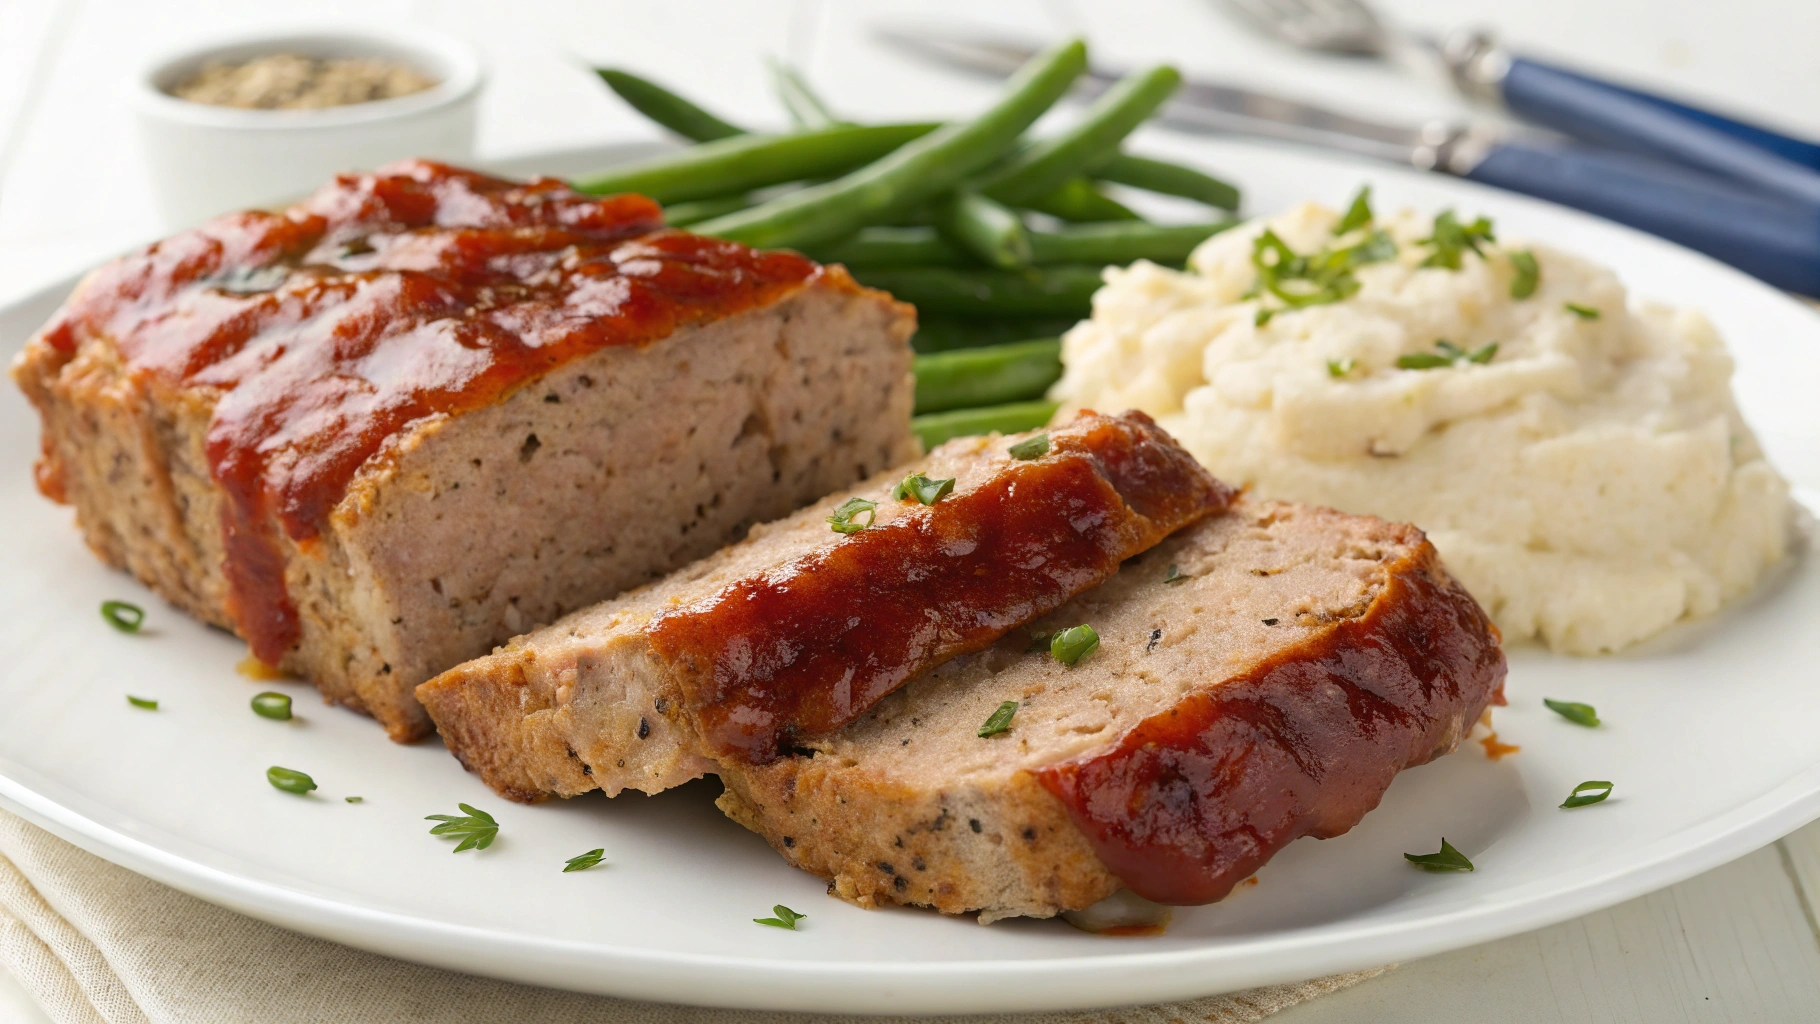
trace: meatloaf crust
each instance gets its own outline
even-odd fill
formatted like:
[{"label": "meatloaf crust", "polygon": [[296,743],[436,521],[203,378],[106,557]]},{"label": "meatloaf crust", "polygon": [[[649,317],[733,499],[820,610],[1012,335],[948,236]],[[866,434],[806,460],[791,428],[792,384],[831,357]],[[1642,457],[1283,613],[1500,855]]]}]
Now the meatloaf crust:
[{"label": "meatloaf crust", "polygon": [[327,699],[372,713],[398,741],[425,735],[431,723],[410,691],[418,683],[539,623],[650,580],[739,538],[747,528],[911,457],[910,308],[805,259],[663,230],[658,207],[639,196],[585,197],[552,180],[517,183],[422,161],[335,181],[305,203],[280,213],[237,213],[142,250],[93,273],[17,359],[13,375],[43,417],[40,489],[72,505],[89,546],[194,616],[240,633],[261,659],[317,682]]},{"label": "meatloaf crust", "polygon": [[[1448,577],[1421,531],[1368,518],[1275,503],[1241,502],[1133,560],[1114,580],[1040,620],[1038,633],[1087,622],[1100,630],[1101,648],[1070,669],[1031,649],[1022,631],[988,651],[948,663],[902,689],[843,731],[800,741],[800,752],[766,765],[722,764],[723,810],[767,839],[791,863],[830,880],[830,892],[864,905],[906,902],[991,919],[1085,908],[1124,886],[1160,903],[1193,904],[1219,900],[1291,840],[1343,834],[1375,806],[1397,772],[1452,751],[1491,701],[1500,703],[1505,666],[1495,630],[1470,596]],[[980,738],[979,725],[1006,699],[1020,703],[1008,733]]]},{"label": "meatloaf crust", "polygon": [[[420,685],[418,692],[455,756],[502,794],[520,800],[626,788],[655,792],[712,770],[720,760],[767,761],[789,749],[798,735],[839,728],[915,675],[958,654],[974,651],[1117,573],[1119,563],[1232,501],[1235,493],[1210,477],[1146,416],[1084,414],[1044,433],[1044,453],[1024,459],[1010,454],[1018,438],[967,438],[945,444],[924,461],[828,498],[655,586],[579,614]],[[925,506],[896,487],[910,472],[953,481],[953,493]],[[860,515],[865,528],[845,534],[830,529],[830,514],[853,499],[878,505]]]}]

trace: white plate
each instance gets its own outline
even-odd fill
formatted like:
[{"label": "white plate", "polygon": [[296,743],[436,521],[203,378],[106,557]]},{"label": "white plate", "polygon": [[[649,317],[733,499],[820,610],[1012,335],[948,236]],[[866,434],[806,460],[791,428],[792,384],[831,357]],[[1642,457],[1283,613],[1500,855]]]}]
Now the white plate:
[{"label": "white plate", "polygon": [[[0,604],[0,802],[96,854],[213,902],[314,935],[418,961],[544,985],[666,1001],[745,1007],[918,1013],[1086,1007],[1190,997],[1413,958],[1547,925],[1668,885],[1743,854],[1820,815],[1820,628],[1820,558],[1802,557],[1742,605],[1624,657],[1580,660],[1515,649],[1499,734],[1524,750],[1494,764],[1475,746],[1399,777],[1381,807],[1346,837],[1295,843],[1226,903],[1180,911],[1166,936],[1144,939],[1087,936],[1058,922],[1014,921],[988,927],[914,910],[863,911],[835,900],[713,809],[711,780],[659,797],[590,798],[527,808],[498,799],[433,743],[398,748],[364,717],[318,705],[303,684],[277,684],[297,696],[302,720],[282,725],[249,713],[256,685],[234,674],[242,645],[186,619],[84,551],[65,511],[36,496],[29,481],[38,425],[9,387],[0,396],[0,518],[8,525]],[[1637,294],[1702,307],[1715,318],[1738,356],[1738,394],[1774,461],[1803,488],[1820,487],[1820,318],[1794,301],[1704,258],[1601,221],[1455,181],[1235,143],[1198,142],[1157,134],[1145,147],[1198,160],[1250,187],[1250,208],[1265,211],[1308,196],[1339,203],[1364,179],[1376,185],[1379,203],[1490,213],[1504,236],[1540,238],[1613,264]],[[461,800],[494,812],[503,830],[491,850],[454,856],[422,819]],[[61,287],[0,310],[0,337],[15,347],[55,306]],[[1476,862],[1469,876],[1412,871],[1400,854],[1432,851],[1444,835]],[[144,635],[118,635],[97,618],[99,601],[133,599],[150,609]],[[1608,725],[1586,731],[1542,709],[1543,695],[1595,703]],[[273,763],[310,772],[324,788],[307,799],[274,791],[262,774]],[[1616,782],[1611,801],[1569,813],[1555,808],[1573,785],[1589,778]],[[810,915],[796,934],[751,924],[780,901]],[[564,875],[565,858],[604,846],[605,867]],[[599,154],[517,162],[561,173],[599,160]],[[156,713],[129,707],[127,693],[158,698]]]}]

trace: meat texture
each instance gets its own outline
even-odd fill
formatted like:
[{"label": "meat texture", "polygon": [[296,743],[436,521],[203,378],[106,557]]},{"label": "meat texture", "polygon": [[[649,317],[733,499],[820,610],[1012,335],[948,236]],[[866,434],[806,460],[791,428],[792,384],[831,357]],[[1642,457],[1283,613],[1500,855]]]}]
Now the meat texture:
[{"label": "meat texture", "polygon": [[916,455],[909,416],[912,309],[792,253],[769,253],[662,229],[660,210],[641,196],[583,197],[556,181],[515,182],[413,161],[338,181],[290,211],[230,215],[121,259],[90,276],[18,358],[13,374],[44,420],[40,489],[73,505],[89,547],[194,616],[240,633],[261,659],[314,681],[329,700],[371,713],[401,742],[427,734],[431,722],[411,692],[416,684],[531,627],[665,574],[742,536],[746,529]]},{"label": "meat texture", "polygon": [[[969,438],[948,442],[924,460],[823,500],[656,584],[577,614],[423,684],[417,691],[454,754],[501,794],[520,800],[631,788],[654,793],[714,770],[724,761],[764,762],[792,748],[798,736],[838,729],[914,676],[956,655],[973,652],[1116,574],[1120,562],[1231,502],[1234,493],[1214,480],[1146,416],[1082,414],[1069,424],[1042,432],[1041,454],[1013,455],[1020,438]],[[898,485],[915,473],[930,481],[953,480],[953,491],[926,505]],[[854,500],[868,507],[835,531],[829,519]]]},{"label": "meat texture", "polygon": [[[1341,835],[1374,808],[1398,771],[1452,751],[1490,702],[1501,702],[1505,664],[1495,630],[1477,604],[1448,576],[1418,529],[1311,507],[1242,501],[1131,561],[1114,579],[986,650],[948,662],[907,685],[841,731],[799,739],[797,752],[767,764],[723,763],[721,806],[799,867],[830,880],[830,891],[862,905],[905,903],[993,919],[1085,908],[1123,887],[1163,904],[1217,901],[1295,838]],[[1051,658],[1038,636],[1085,623],[1096,628],[1101,646],[1071,667]],[[1006,701],[1018,705],[1007,732],[981,737],[982,724]]]}]

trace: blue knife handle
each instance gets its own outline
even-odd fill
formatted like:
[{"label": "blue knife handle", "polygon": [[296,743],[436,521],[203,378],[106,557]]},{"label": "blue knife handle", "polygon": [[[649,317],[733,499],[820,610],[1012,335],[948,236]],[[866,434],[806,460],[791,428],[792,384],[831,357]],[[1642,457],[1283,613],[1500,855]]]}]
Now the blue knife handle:
[{"label": "blue knife handle", "polygon": [[1706,126],[1789,160],[1820,171],[1820,143],[1792,137],[1752,123],[1686,104],[1647,92],[1591,77],[1565,68],[1523,58],[1525,64],[1538,68],[1545,68],[1563,77],[1575,80],[1590,89],[1600,90],[1641,102]]},{"label": "blue knife handle", "polygon": [[1761,192],[1820,207],[1820,171],[1743,140],[1739,135],[1641,98],[1605,86],[1563,69],[1521,58],[1513,58],[1500,86],[1506,104],[1516,114],[1582,141],[1671,161],[1734,180]]},{"label": "blue knife handle", "polygon": [[1569,206],[1648,232],[1704,253],[1785,290],[1820,297],[1820,209],[1775,201],[1669,166],[1621,154],[1593,151],[1576,147],[1548,148],[1506,143],[1497,147],[1463,175],[1470,179]]}]

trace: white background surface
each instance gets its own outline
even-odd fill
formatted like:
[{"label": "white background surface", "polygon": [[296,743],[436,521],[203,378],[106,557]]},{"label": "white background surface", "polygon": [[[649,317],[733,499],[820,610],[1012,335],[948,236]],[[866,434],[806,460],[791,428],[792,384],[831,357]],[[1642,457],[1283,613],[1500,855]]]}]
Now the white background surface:
[{"label": "white background surface", "polygon": [[[1386,116],[1425,116],[1454,110],[1453,100],[1433,82],[1411,72],[1289,55],[1246,34],[1204,0],[1130,0],[1124,3],[678,3],[378,2],[311,4],[349,18],[419,21],[473,40],[489,54],[494,78],[482,124],[482,155],[505,156],[535,148],[645,136],[651,131],[563,57],[566,51],[679,80],[729,114],[757,123],[776,119],[757,53],[778,53],[802,65],[821,88],[857,115],[938,114],[979,105],[990,86],[928,71],[866,43],[861,27],[876,20],[954,12],[1039,34],[1085,30],[1105,60],[1173,59],[1186,70],[1233,77]],[[1820,944],[1809,894],[1820,894],[1820,825],[1694,881],[1573,923],[1419,963],[1278,1018],[1291,1024],[1333,1020],[1820,1020]],[[194,34],[273,22],[287,9],[264,3],[0,0],[0,301],[159,230],[115,94],[118,74],[143,53]],[[1513,41],[1597,65],[1820,136],[1820,66],[1811,57],[1820,32],[1820,4],[1715,5],[1611,0],[1593,4],[1557,0],[1510,7],[1434,0],[1389,5],[1413,22],[1442,26],[1466,20],[1494,22]],[[0,985],[0,1019],[28,1012]]]}]

